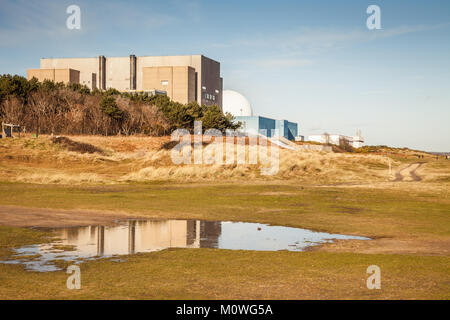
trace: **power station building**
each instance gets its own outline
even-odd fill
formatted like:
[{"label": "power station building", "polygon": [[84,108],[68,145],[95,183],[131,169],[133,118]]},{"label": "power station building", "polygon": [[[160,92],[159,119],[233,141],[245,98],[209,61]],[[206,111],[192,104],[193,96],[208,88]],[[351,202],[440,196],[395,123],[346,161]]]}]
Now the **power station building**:
[{"label": "power station building", "polygon": [[350,145],[355,148],[359,148],[363,146],[364,144],[364,139],[361,134],[361,130],[358,130],[355,136],[346,136],[338,134],[330,134],[326,133],[317,135],[312,135],[308,136],[308,140],[310,141],[317,142],[324,144],[329,144],[338,145],[338,146],[344,143],[348,143]]},{"label": "power station building", "polygon": [[289,140],[295,140],[298,136],[298,124],[296,123],[285,120],[278,120],[260,116],[254,115],[251,105],[245,97],[236,91],[229,90],[225,90],[224,93],[223,109],[224,113],[228,112],[234,116],[236,121],[238,121],[242,123],[241,131],[253,135],[259,135],[261,132],[268,137],[277,136],[283,137]]},{"label": "power station building", "polygon": [[220,75],[220,63],[201,55],[171,56],[140,56],[131,55],[127,57],[108,57],[102,56],[90,58],[41,58],[40,63],[40,69],[27,69],[27,76],[29,80],[34,77],[41,81],[48,79],[56,82],[73,83],[79,83],[93,89],[107,90],[113,88],[123,92],[148,92],[163,91],[173,100],[185,104],[196,100],[201,105],[211,105],[215,104],[222,108],[222,98],[223,80]]},{"label": "power station building", "polygon": [[284,137],[289,140],[294,140],[298,135],[298,124],[285,120],[278,120],[264,117],[260,116],[236,116],[234,120],[241,122],[242,126],[242,131],[251,134],[256,134],[264,132],[267,137],[278,136]]}]

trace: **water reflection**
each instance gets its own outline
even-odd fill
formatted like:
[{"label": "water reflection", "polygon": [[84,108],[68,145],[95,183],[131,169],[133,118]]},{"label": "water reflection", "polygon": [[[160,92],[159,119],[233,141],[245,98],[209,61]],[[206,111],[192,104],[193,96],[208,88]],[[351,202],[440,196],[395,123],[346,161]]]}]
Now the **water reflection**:
[{"label": "water reflection", "polygon": [[[275,226],[253,223],[187,220],[129,220],[113,226],[96,226],[61,228],[52,229],[61,240],[51,243],[24,247],[17,249],[17,259],[6,263],[24,263],[28,269],[39,271],[46,271],[59,270],[52,262],[57,259],[72,261],[79,259],[90,259],[100,256],[108,256],[134,254],[136,253],[157,251],[169,248],[208,248],[273,251],[282,250],[301,251],[308,247],[336,239],[350,239],[369,240],[368,238],[316,232],[304,229]],[[21,257],[28,255],[37,255],[41,255],[30,261],[25,259],[21,262]],[[73,246],[73,250],[67,251],[68,246]]]},{"label": "water reflection", "polygon": [[157,251],[169,248],[198,248],[203,247],[218,248],[218,240],[221,234],[221,222],[191,221],[176,220],[158,221],[148,221],[132,220],[125,223],[121,223],[117,226],[95,226],[53,229],[59,238],[63,239],[59,244],[65,246],[76,246],[77,250],[88,256],[103,256],[132,254],[142,252]]}]

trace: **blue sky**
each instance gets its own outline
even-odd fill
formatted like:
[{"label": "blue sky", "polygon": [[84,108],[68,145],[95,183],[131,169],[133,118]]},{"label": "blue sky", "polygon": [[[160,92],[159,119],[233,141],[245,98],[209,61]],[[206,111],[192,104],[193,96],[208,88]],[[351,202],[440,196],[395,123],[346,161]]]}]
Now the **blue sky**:
[{"label": "blue sky", "polygon": [[[0,73],[26,75],[26,68],[38,68],[40,57],[71,57],[147,55],[203,54],[221,62],[224,88],[239,91],[249,99],[256,114],[298,122],[302,135],[327,132],[351,135],[361,128],[367,143],[416,148],[431,151],[450,151],[450,1],[377,0],[367,1],[282,1],[249,0],[205,1],[172,0],[158,1],[47,1],[18,1],[0,0]],[[381,30],[368,30],[366,26],[366,8],[373,3],[381,8]],[[66,9],[71,3],[81,7],[81,30],[66,29]]]}]

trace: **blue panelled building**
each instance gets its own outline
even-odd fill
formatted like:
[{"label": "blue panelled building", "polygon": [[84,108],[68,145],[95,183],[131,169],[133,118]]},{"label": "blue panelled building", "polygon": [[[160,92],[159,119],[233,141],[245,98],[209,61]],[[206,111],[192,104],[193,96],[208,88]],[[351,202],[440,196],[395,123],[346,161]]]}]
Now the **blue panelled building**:
[{"label": "blue panelled building", "polygon": [[260,116],[236,116],[234,120],[241,122],[242,125],[241,130],[248,133],[253,134],[261,133],[261,130],[265,130],[263,133],[269,137],[276,136],[280,136],[284,137],[289,140],[294,140],[298,135],[298,127],[297,123],[290,122],[286,120],[277,120],[264,117]]}]

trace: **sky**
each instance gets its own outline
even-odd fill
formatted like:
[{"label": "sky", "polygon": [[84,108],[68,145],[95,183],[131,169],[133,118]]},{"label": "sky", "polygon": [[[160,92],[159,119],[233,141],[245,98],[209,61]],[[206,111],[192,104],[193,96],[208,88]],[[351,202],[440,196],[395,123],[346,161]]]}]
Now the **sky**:
[{"label": "sky", "polygon": [[[397,147],[407,147],[429,151],[450,152],[450,1],[378,0],[317,0],[313,1],[287,0],[270,1],[262,0],[228,0],[102,1],[26,0],[20,1],[0,0],[0,74],[17,74],[25,76],[27,68],[38,68],[41,57],[79,57],[145,55],[179,55],[202,54],[220,62],[224,88],[241,92],[250,102],[255,114],[278,119],[284,119],[298,123],[300,135],[327,133],[353,135],[360,129],[368,145],[387,145]],[[78,5],[81,10],[81,30],[71,30],[66,27],[66,8],[71,5]],[[381,29],[368,30],[366,23],[370,15],[366,11],[369,5],[379,5],[381,12]]]}]

